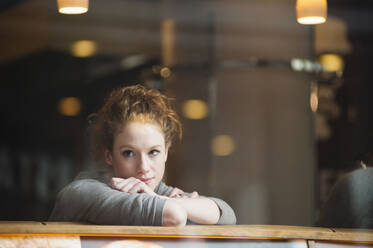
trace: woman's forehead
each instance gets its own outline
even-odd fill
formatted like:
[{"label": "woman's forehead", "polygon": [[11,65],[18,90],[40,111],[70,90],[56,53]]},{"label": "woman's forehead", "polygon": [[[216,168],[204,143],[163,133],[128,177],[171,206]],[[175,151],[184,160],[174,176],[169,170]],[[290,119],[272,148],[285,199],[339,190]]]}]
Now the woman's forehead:
[{"label": "woman's forehead", "polygon": [[120,129],[115,138],[115,143],[118,143],[118,145],[144,145],[148,146],[159,145],[164,145],[165,141],[163,132],[157,123],[153,123],[138,121],[130,121],[123,125]]}]

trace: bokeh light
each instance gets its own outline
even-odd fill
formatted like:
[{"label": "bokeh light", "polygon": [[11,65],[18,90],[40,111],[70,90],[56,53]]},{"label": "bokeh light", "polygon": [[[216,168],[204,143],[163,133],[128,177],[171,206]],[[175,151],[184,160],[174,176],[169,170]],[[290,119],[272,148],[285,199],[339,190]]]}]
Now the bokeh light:
[{"label": "bokeh light", "polygon": [[81,40],[74,42],[71,46],[71,52],[73,56],[83,58],[92,56],[96,53],[97,49],[97,43],[93,41],[89,40]]},{"label": "bokeh light", "polygon": [[207,103],[201,100],[195,99],[191,99],[193,100],[188,100],[184,102],[182,110],[183,114],[186,118],[198,120],[196,119],[202,119],[208,116],[208,107]]},{"label": "bokeh light", "polygon": [[61,115],[68,116],[76,116],[81,113],[82,108],[82,104],[80,99],[75,97],[67,97],[61,99],[58,104],[58,110]]},{"label": "bokeh light", "polygon": [[216,156],[227,156],[233,153],[235,149],[235,143],[233,137],[229,135],[217,135],[219,136],[215,136],[212,142],[211,147],[212,153]]}]

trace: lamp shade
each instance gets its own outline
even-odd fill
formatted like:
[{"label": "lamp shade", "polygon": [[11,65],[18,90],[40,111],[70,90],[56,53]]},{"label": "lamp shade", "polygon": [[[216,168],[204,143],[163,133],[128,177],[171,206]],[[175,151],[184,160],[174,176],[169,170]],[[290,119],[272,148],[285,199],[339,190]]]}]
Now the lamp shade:
[{"label": "lamp shade", "polygon": [[88,12],[89,0],[57,0],[57,2],[59,13],[66,14],[80,14]]},{"label": "lamp shade", "polygon": [[323,23],[326,21],[327,15],[327,0],[297,0],[296,4],[297,20],[300,24],[304,24],[308,25],[313,24],[318,24]]}]

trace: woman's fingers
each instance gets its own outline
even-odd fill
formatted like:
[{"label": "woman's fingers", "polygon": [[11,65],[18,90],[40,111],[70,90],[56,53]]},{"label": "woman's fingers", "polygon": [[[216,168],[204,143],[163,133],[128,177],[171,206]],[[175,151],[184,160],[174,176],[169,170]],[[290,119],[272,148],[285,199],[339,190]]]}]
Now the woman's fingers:
[{"label": "woman's fingers", "polygon": [[132,193],[145,193],[144,188],[144,186],[142,182],[140,181],[139,181],[133,185],[132,188],[131,187],[128,191],[128,193],[134,194]]},{"label": "woman's fingers", "polygon": [[174,187],[169,195],[170,198],[180,198],[184,193],[184,191],[180,189],[175,187],[175,189]]},{"label": "woman's fingers", "polygon": [[198,198],[199,196],[198,192],[195,191],[191,193],[190,198]]},{"label": "woman's fingers", "polygon": [[126,193],[146,193],[151,195],[155,195],[155,194],[152,189],[148,187],[145,183],[138,179],[133,177],[127,178],[128,179],[118,178],[115,177],[111,179],[111,183],[110,183],[113,188]]},{"label": "woman's fingers", "polygon": [[186,194],[182,195],[182,198],[188,199],[193,198],[198,198],[199,196],[198,192],[195,191],[189,194]]},{"label": "woman's fingers", "polygon": [[143,182],[142,181],[137,179],[135,182],[136,183],[130,184],[133,186],[126,192],[131,193],[145,193],[151,195],[156,195],[153,190],[149,187]]},{"label": "woman's fingers", "polygon": [[112,187],[120,191],[124,192],[128,192],[128,190],[132,188],[135,183],[139,180],[133,177],[131,177],[127,179],[119,178],[112,178],[112,179],[111,183]]},{"label": "woman's fingers", "polygon": [[[131,180],[127,182],[126,183],[122,188],[121,191],[124,192],[130,193],[130,190],[136,185],[142,182],[138,181],[140,180],[134,178],[134,179]],[[133,192],[136,193],[138,192]]]},{"label": "woman's fingers", "polygon": [[[150,188],[143,182],[135,177],[131,177],[126,179],[121,178],[113,177],[110,184],[113,188],[123,192],[132,194],[137,193],[146,193],[151,195],[155,195],[154,191]],[[170,198],[198,198],[199,196],[198,192],[195,191],[189,194],[185,194],[185,192],[184,191],[180,189],[175,187],[175,189],[174,187],[169,195]]]},{"label": "woman's fingers", "polygon": [[169,195],[170,198],[186,198],[184,199],[191,198],[198,198],[199,196],[198,192],[195,191],[189,194],[185,194],[185,192],[184,191],[180,189],[175,187],[174,189],[173,187],[173,189]]}]

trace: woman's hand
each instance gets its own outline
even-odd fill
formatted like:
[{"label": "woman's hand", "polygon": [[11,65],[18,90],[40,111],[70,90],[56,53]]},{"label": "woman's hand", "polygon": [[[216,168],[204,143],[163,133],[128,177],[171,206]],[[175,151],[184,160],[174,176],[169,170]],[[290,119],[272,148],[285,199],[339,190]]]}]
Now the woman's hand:
[{"label": "woman's hand", "polygon": [[184,191],[180,189],[175,187],[175,189],[174,187],[168,197],[173,198],[180,198],[184,193]]},{"label": "woman's hand", "polygon": [[171,192],[168,197],[171,198],[198,198],[199,196],[198,192],[195,191],[190,194],[185,194],[185,192],[184,191],[180,189],[175,187]]},{"label": "woman's hand", "polygon": [[199,195],[197,191],[193,191],[190,195],[184,195],[186,196],[182,198],[199,198]]},{"label": "woman's hand", "polygon": [[110,183],[111,187],[115,189],[123,192],[132,194],[137,193],[146,193],[150,195],[156,195],[156,193],[142,181],[136,178],[132,177],[126,179],[115,177],[113,177]]}]

